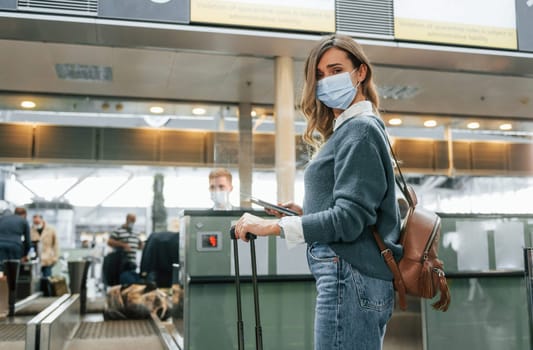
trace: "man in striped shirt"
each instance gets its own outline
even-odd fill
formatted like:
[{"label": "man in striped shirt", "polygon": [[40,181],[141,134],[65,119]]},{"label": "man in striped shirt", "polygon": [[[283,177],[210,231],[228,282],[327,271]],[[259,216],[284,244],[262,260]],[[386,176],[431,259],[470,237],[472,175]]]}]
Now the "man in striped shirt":
[{"label": "man in striped shirt", "polygon": [[137,250],[143,249],[143,243],[140,239],[137,233],[133,231],[133,225],[135,224],[136,218],[135,214],[129,213],[126,217],[126,222],[111,233],[107,243],[111,247],[118,249],[123,249],[127,254],[129,262],[127,270],[121,273],[120,279],[122,284],[135,283],[138,279],[138,275],[135,271],[137,266],[136,260]]}]

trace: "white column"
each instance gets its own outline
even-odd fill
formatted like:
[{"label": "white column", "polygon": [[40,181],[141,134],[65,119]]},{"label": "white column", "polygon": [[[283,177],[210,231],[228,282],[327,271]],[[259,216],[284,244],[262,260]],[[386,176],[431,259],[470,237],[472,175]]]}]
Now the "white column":
[{"label": "white column", "polygon": [[275,150],[275,160],[277,184],[277,198],[278,202],[294,201],[295,161],[295,140],[294,117],[294,92],[293,69],[293,61],[291,57],[276,57],[275,64],[275,109],[274,113],[276,125]]},{"label": "white column", "polygon": [[253,153],[252,119],[251,115],[252,107],[250,103],[241,103],[239,106],[239,169],[240,191],[241,192],[240,199],[240,205],[242,208],[251,207],[249,196],[252,192],[252,174],[254,158]]}]

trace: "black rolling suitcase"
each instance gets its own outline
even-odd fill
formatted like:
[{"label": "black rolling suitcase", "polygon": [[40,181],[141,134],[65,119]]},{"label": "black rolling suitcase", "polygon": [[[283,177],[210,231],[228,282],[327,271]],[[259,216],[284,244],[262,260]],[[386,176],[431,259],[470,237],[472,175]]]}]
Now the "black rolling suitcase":
[{"label": "black rolling suitcase", "polygon": [[[263,350],[262,337],[262,332],[260,319],[259,300],[258,292],[257,273],[255,246],[255,242],[256,236],[248,232],[247,237],[249,240],[251,254],[252,274],[252,280],[254,301],[255,319],[256,327],[255,325],[256,348],[258,350]],[[244,350],[244,327],[242,317],[240,282],[238,248],[238,241],[235,236],[235,229],[233,226],[230,230],[231,237],[233,241],[234,253],[235,279],[237,303],[237,314],[238,346],[238,350]]]}]

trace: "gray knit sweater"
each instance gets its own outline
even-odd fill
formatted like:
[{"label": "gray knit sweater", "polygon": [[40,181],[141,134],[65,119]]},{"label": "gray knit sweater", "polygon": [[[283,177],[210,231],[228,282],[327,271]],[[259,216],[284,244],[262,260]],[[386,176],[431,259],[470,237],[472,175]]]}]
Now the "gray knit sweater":
[{"label": "gray knit sweater", "polygon": [[394,174],[388,145],[384,135],[385,126],[381,119],[374,116],[358,116],[345,121],[330,137],[307,167],[304,176],[305,187],[304,214],[301,218],[305,241],[309,244],[315,242],[326,243],[342,258],[362,273],[379,279],[392,280],[392,274],[384,262],[370,230],[369,226],[377,223],[377,227],[387,246],[392,249],[396,259],[402,255],[402,247],[395,243],[399,240],[400,219],[395,190]]}]

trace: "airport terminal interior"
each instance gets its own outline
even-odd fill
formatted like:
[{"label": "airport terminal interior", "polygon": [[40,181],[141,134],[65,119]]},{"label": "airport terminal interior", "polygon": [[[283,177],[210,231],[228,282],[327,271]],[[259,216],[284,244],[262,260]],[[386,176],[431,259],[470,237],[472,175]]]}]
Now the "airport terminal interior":
[{"label": "airport terminal interior", "polygon": [[[314,154],[302,138],[308,124],[300,108],[306,57],[319,39],[335,33],[352,37],[362,47],[373,66],[383,120],[407,183],[415,189],[419,206],[438,213],[441,220],[439,251],[453,301],[446,313],[432,309],[433,300],[409,296],[407,311],[395,307],[383,343],[383,350],[495,349],[518,350],[533,349],[533,38],[533,0],[462,1],[372,0],[0,0],[0,220],[25,207],[30,227],[36,215],[55,230],[59,257],[48,276],[42,276],[41,248],[31,249],[28,261],[6,260],[0,279],[0,350],[127,349],[220,350],[255,348],[257,337],[251,260],[256,262],[263,349],[314,349],[313,330],[316,287],[307,263],[305,243],[289,249],[282,237],[256,238],[254,254],[247,243],[231,241],[230,229],[245,211],[268,218],[263,206],[252,203],[252,196],[271,203],[304,202],[304,173]],[[122,264],[109,243],[133,215],[133,227],[144,247],[134,252],[136,283],[121,283],[110,264]],[[233,185],[227,210],[215,210],[209,187],[209,172],[222,167],[231,172]],[[235,266],[240,265],[244,343],[238,343]]]}]

